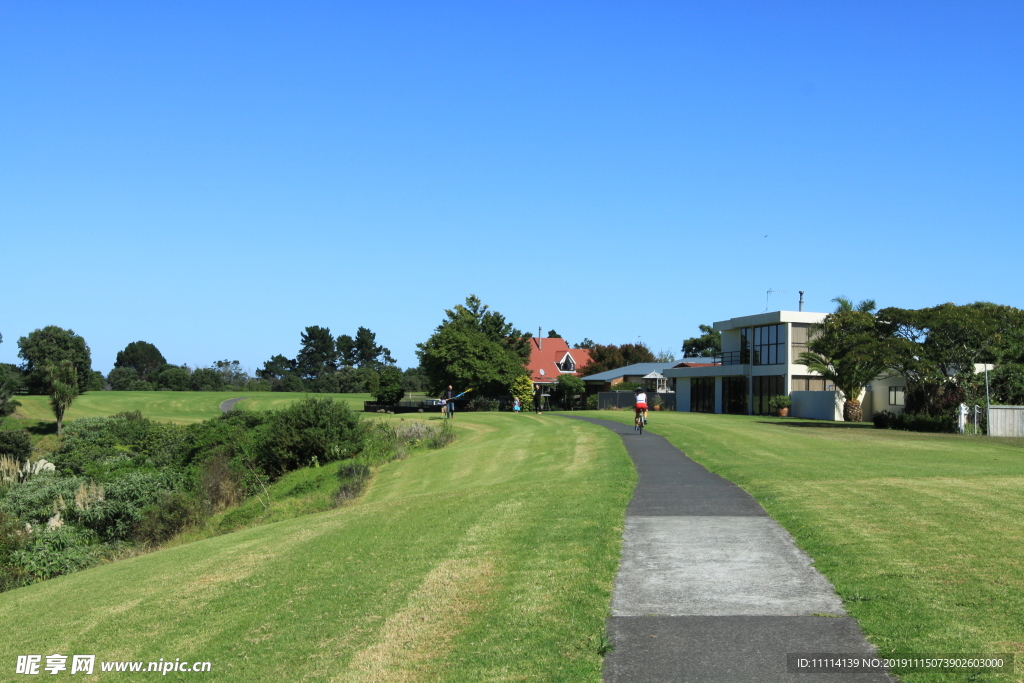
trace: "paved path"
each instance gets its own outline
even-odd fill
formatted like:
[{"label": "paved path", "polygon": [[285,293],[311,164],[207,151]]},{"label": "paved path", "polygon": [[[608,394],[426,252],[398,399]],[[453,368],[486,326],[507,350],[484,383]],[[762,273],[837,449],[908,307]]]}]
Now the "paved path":
[{"label": "paved path", "polygon": [[608,630],[614,650],[605,658],[604,680],[608,682],[797,682],[888,683],[894,679],[885,674],[838,674],[788,673],[786,653],[876,653],[852,618],[847,616],[829,581],[814,568],[811,559],[795,546],[789,533],[777,524],[754,499],[737,486],[697,464],[663,438],[647,431],[640,436],[631,426],[615,422],[577,417],[620,433],[639,474],[639,482],[627,510],[621,561],[614,587]]},{"label": "paved path", "polygon": [[227,413],[234,409],[236,403],[250,397],[237,397],[239,398],[234,398],[223,401],[219,406],[222,413]]}]

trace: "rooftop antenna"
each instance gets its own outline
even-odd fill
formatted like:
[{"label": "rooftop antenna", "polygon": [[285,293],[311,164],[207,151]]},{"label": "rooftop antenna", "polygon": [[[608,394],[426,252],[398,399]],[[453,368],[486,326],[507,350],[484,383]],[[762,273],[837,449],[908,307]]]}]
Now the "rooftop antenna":
[{"label": "rooftop antenna", "polygon": [[764,312],[767,312],[769,309],[769,301],[771,293],[786,293],[786,290],[778,290],[768,289],[766,295],[766,307]]},{"label": "rooftop antenna", "polygon": [[803,309],[804,303],[804,291],[799,291],[800,298],[799,299],[799,306],[798,310],[803,313],[804,307]]}]

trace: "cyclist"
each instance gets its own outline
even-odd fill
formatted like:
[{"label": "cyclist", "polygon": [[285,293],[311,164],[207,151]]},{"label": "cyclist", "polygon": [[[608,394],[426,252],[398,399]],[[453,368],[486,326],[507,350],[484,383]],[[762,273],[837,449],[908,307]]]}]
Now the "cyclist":
[{"label": "cyclist", "polygon": [[635,390],[635,416],[637,425],[634,429],[638,429],[640,425],[639,420],[643,419],[643,424],[646,425],[647,421],[647,410],[648,410],[646,393],[639,386]]}]

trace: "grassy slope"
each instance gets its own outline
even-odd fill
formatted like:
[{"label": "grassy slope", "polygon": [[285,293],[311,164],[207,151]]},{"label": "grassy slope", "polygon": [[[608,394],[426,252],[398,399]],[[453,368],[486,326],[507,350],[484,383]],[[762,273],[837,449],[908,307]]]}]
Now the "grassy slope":
[{"label": "grassy slope", "polygon": [[[698,462],[745,488],[789,531],[836,586],[850,612],[884,653],[1024,653],[1024,524],[1024,452],[1019,441],[876,430],[870,427],[773,418],[679,413],[651,413],[650,430],[663,435]],[[902,675],[904,681],[965,680],[962,674],[914,674]],[[1019,673],[1008,679],[982,676],[974,680],[1024,680],[1024,666],[1017,664]],[[608,411],[601,416],[629,423],[630,413]]]},{"label": "grassy slope", "polygon": [[[176,547],[0,595],[0,613],[7,628],[0,630],[0,662],[12,665],[16,654],[96,653],[98,660],[179,658],[213,661],[213,680],[334,680],[351,681],[600,680],[601,659],[597,652],[617,562],[623,513],[634,483],[634,473],[619,440],[602,429],[550,417],[477,414],[458,417],[459,441],[444,450],[421,453],[383,467],[366,498],[352,506]],[[122,673],[96,676],[96,680],[127,680]]]},{"label": "grassy slope", "polygon": [[[104,391],[86,393],[77,398],[65,416],[65,421],[87,417],[106,416],[127,411],[140,410],[144,416],[156,421],[184,424],[202,421],[220,415],[219,404],[231,398],[249,396],[246,400],[239,402],[238,406],[248,409],[268,409],[277,408],[310,395],[302,393],[254,392],[125,392]],[[18,396],[22,405],[17,412],[18,416],[28,421],[54,422],[47,396]],[[369,399],[369,394],[313,394],[313,396],[327,396],[348,402],[354,409],[362,410],[362,402]],[[7,418],[7,427],[17,424],[18,420]]]}]

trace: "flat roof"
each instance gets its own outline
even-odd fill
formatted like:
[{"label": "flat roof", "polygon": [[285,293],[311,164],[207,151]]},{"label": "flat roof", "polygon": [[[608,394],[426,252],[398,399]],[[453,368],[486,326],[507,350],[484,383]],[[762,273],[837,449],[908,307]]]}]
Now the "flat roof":
[{"label": "flat roof", "polygon": [[800,311],[774,311],[751,315],[731,318],[727,320],[714,322],[713,329],[718,332],[746,327],[750,327],[782,323],[817,323],[824,319],[827,313]]}]

